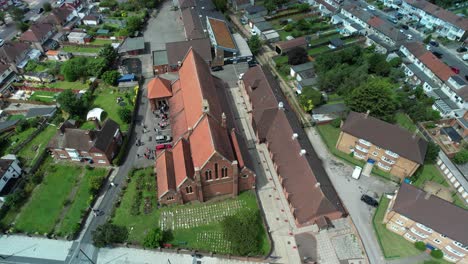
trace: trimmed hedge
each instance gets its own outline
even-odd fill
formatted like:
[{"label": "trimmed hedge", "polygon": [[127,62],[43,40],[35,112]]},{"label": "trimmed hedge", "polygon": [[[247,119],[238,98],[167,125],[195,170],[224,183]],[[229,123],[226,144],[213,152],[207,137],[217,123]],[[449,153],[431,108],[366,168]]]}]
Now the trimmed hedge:
[{"label": "trimmed hedge", "polygon": [[421,251],[425,251],[426,250],[426,246],[424,242],[420,241],[418,241],[414,243],[415,248]]},{"label": "trimmed hedge", "polygon": [[444,254],[443,253],[441,250],[437,249],[433,250],[432,250],[430,254],[433,257],[437,259],[442,259]]}]

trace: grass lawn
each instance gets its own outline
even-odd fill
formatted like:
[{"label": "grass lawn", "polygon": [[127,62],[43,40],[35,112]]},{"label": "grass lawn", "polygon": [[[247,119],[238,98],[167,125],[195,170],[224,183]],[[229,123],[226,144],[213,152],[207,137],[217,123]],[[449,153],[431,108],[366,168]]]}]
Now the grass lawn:
[{"label": "grass lawn", "polygon": [[326,43],[330,40],[334,38],[340,37],[340,36],[339,32],[334,32],[331,34],[329,34],[321,36],[317,39],[311,40],[310,43],[312,45],[316,45],[322,43]]},{"label": "grass lawn", "polygon": [[64,203],[75,183],[75,182],[81,171],[81,167],[63,165],[49,164],[45,171],[46,175],[42,183],[34,191],[29,201],[22,209],[15,226],[19,230],[24,232],[44,234],[52,231],[57,221],[64,206]]},{"label": "grass lawn", "polygon": [[29,128],[19,133],[15,132],[14,132],[12,136],[8,136],[8,139],[10,143],[10,145],[5,148],[4,153],[4,154],[8,154],[16,145],[22,142],[28,138],[36,129],[37,128]]},{"label": "grass lawn", "polygon": [[373,220],[373,225],[382,250],[384,255],[386,259],[396,258],[400,258],[418,255],[422,253],[413,246],[410,242],[406,240],[401,236],[394,233],[386,228],[382,221],[384,216],[390,200],[388,198],[382,197],[380,204],[375,213]]},{"label": "grass lawn", "polygon": [[396,115],[396,122],[399,126],[408,130],[411,132],[413,132],[416,130],[416,126],[412,120],[404,113],[398,112]]},{"label": "grass lawn", "polygon": [[17,120],[24,119],[25,117],[25,116],[21,114],[17,114],[15,115],[11,115],[6,119],[9,120]]},{"label": "grass lawn", "polygon": [[22,160],[24,166],[31,166],[34,162],[39,156],[46,147],[49,141],[50,141],[57,131],[57,127],[55,126],[49,125],[31,141],[22,148],[18,154],[18,155]]},{"label": "grass lawn", "polygon": [[288,62],[288,57],[284,55],[282,56],[277,56],[272,59],[275,61],[276,65],[287,64]]},{"label": "grass lawn", "polygon": [[326,45],[318,47],[317,48],[309,49],[307,52],[309,56],[313,56],[318,55],[322,53],[330,50],[330,48]]},{"label": "grass lawn", "polygon": [[81,222],[82,215],[90,205],[94,195],[90,191],[90,184],[91,178],[105,175],[107,173],[107,169],[101,168],[95,168],[91,170],[85,169],[85,173],[81,181],[79,186],[74,200],[64,217],[62,222],[60,226],[57,231],[58,236],[62,236],[73,235]]},{"label": "grass lawn", "polygon": [[63,51],[73,53],[73,52],[86,53],[99,53],[99,52],[101,49],[101,47],[96,48],[94,47],[70,46],[66,46],[62,48]]},{"label": "grass lawn", "polygon": [[59,81],[58,81],[45,85],[49,88],[67,89],[84,90],[88,89],[89,87],[90,86],[86,83],[83,83],[79,81],[75,82]]},{"label": "grass lawn", "polygon": [[109,39],[95,39],[89,44],[96,45],[103,45],[103,46],[107,44],[111,44],[115,41],[113,41]]},{"label": "grass lawn", "polygon": [[29,100],[35,101],[48,102],[53,102],[55,101],[58,94],[59,93],[54,92],[44,91],[34,91]]},{"label": "grass lawn", "polygon": [[446,187],[450,187],[449,186],[445,179],[437,168],[437,166],[433,164],[427,164],[423,166],[422,172],[418,179],[412,183],[415,186],[422,188],[425,182],[428,181],[432,181],[440,184]]}]

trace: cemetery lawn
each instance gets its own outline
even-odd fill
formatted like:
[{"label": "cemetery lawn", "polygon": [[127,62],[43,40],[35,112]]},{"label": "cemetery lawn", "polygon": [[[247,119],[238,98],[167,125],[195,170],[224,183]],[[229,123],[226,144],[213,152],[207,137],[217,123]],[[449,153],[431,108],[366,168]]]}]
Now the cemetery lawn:
[{"label": "cemetery lawn", "polygon": [[[242,209],[259,210],[257,204],[255,194],[250,191],[243,192],[236,198],[228,199],[217,202],[198,203],[157,208],[156,181],[152,168],[136,170],[130,175],[131,179],[124,193],[119,207],[116,208],[115,214],[112,219],[112,223],[127,227],[129,231],[128,243],[137,244],[142,245],[146,234],[152,229],[158,227],[164,230],[171,229],[173,238],[168,243],[175,247],[194,249],[209,252],[215,252],[225,254],[232,253],[229,243],[223,239],[221,221],[225,216],[234,214]],[[271,250],[266,232],[263,231],[261,249],[262,254],[266,254]],[[133,205],[138,207],[139,211],[138,215],[132,215],[132,206],[135,202],[138,195],[137,185],[140,185],[140,190],[142,190],[142,198],[139,205]],[[145,199],[149,199],[147,204],[151,204],[151,209],[145,213]]]}]

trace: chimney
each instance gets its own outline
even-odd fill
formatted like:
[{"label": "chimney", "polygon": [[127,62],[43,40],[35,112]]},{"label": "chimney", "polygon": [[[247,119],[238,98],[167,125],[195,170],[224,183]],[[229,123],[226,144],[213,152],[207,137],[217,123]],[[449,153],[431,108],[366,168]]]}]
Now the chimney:
[{"label": "chimney", "polygon": [[301,155],[299,156],[303,156],[307,153],[305,149],[301,149],[299,154]]},{"label": "chimney", "polygon": [[365,119],[367,119],[370,113],[370,109],[369,111],[368,109],[365,115]]},{"label": "chimney", "polygon": [[96,117],[95,119],[94,117],[93,122],[97,130],[101,130],[101,126],[98,119]]},{"label": "chimney", "polygon": [[283,102],[279,102],[278,105],[278,109],[283,110],[284,110],[284,103]]},{"label": "chimney", "polygon": [[224,112],[223,112],[221,116],[221,126],[224,128],[226,128],[226,116]]},{"label": "chimney", "polygon": [[321,182],[317,182],[315,185],[315,188],[319,188],[321,184],[319,183]]},{"label": "chimney", "polygon": [[292,138],[294,140],[298,138],[298,134],[297,133],[293,133]]},{"label": "chimney", "polygon": [[205,99],[203,99],[202,104],[202,112],[204,113],[208,113],[209,111],[209,104],[207,100]]},{"label": "chimney", "polygon": [[179,68],[180,67],[182,66],[182,62],[180,61],[177,62]]}]

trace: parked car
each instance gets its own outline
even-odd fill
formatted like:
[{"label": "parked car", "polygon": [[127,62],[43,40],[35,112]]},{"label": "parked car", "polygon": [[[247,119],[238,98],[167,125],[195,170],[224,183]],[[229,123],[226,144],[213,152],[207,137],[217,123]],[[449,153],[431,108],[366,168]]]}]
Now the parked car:
[{"label": "parked car", "polygon": [[453,66],[450,66],[450,68],[454,73],[459,74],[460,73],[460,69]]},{"label": "parked car", "polygon": [[215,66],[210,69],[214,72],[223,70],[223,67],[221,66]]},{"label": "parked car", "polygon": [[243,77],[244,73],[240,73],[242,74],[239,74],[239,79],[240,81]]},{"label": "parked car", "polygon": [[258,65],[257,61],[253,60],[249,60],[251,61],[248,61],[248,65],[249,69],[250,67],[254,67],[254,66]]},{"label": "parked car", "polygon": [[375,11],[376,9],[374,6],[370,5],[367,7],[369,10]]},{"label": "parked car", "polygon": [[365,195],[365,194],[361,196],[361,201],[362,201],[367,204],[373,207],[377,207],[379,205],[378,201],[377,201],[373,198],[368,195]]},{"label": "parked car", "polygon": [[38,14],[42,14],[40,13],[44,12],[44,9],[42,8],[40,8],[36,10],[37,15]]},{"label": "parked car", "polygon": [[394,24],[397,24],[398,22],[398,20],[396,18],[392,17],[388,18],[388,20]]},{"label": "parked car", "polygon": [[458,48],[457,49],[456,51],[460,53],[468,51],[467,50],[467,48],[462,46]]},{"label": "parked car", "polygon": [[436,57],[440,59],[441,57],[442,59],[443,54],[436,51],[432,51],[432,52]]},{"label": "parked car", "polygon": [[172,144],[158,144],[160,145],[156,145],[156,150],[159,150],[168,149],[172,148]]},{"label": "parked car", "polygon": [[158,135],[157,137],[156,135],[155,141],[156,139],[156,143],[165,143],[170,142],[172,141],[172,137],[164,135]]},{"label": "parked car", "polygon": [[412,40],[413,38],[414,37],[410,34],[407,34],[407,38],[408,40]]},{"label": "parked car", "polygon": [[439,45],[439,43],[435,41],[430,41],[429,44],[435,47],[438,47]]},{"label": "parked car", "polygon": [[352,178],[356,179],[356,180],[360,178],[362,170],[363,169],[359,166],[355,166],[355,168],[352,174]]},{"label": "parked car", "polygon": [[403,24],[404,25],[399,26],[401,27],[401,29],[407,30],[410,28],[408,26]]}]

